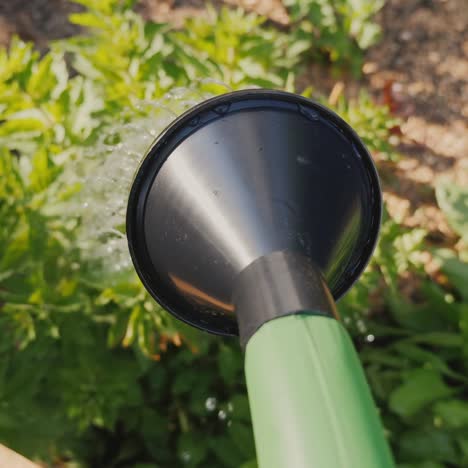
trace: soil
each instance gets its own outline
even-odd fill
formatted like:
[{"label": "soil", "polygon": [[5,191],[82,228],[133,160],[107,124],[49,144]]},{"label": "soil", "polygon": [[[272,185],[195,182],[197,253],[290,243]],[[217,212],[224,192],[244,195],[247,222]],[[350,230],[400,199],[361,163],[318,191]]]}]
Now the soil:
[{"label": "soil", "polygon": [[365,77],[364,84],[391,104],[396,114],[404,119],[400,151],[403,156],[394,169],[396,177],[391,178],[384,187],[389,209],[402,218],[403,222],[411,226],[420,225],[436,234],[453,237],[442,215],[436,207],[433,188],[439,178],[448,177],[461,184],[468,184],[468,11],[465,0],[389,0],[377,18],[383,29],[383,40],[367,52],[363,69]]},{"label": "soil", "polygon": [[68,15],[81,9],[79,5],[63,0],[0,0],[0,45],[7,45],[13,34],[17,34],[24,40],[34,41],[40,49],[45,48],[49,40],[71,36],[79,32],[79,28],[68,22]]},{"label": "soil", "polygon": [[[299,79],[299,86],[313,85],[319,92],[330,94],[333,100],[342,89],[351,96],[364,86],[374,95],[375,99],[389,104],[396,115],[402,118],[401,134],[398,138],[398,149],[402,156],[400,162],[379,165],[383,182],[384,193],[389,211],[408,226],[421,226],[430,231],[432,240],[443,242],[453,242],[455,238],[437,207],[433,188],[439,177],[449,177],[460,183],[468,184],[468,10],[465,0],[388,0],[375,19],[383,29],[382,41],[366,52],[363,68],[363,78],[357,81],[349,77],[333,78],[323,67],[311,66]],[[14,33],[26,39],[35,41],[39,48],[45,49],[49,40],[79,33],[79,28],[67,22],[67,15],[81,8],[65,0],[3,0],[0,4],[0,44],[7,44]],[[206,4],[203,0],[142,0],[136,9],[145,17],[158,21],[172,22],[179,27],[187,17],[207,15]],[[282,27],[289,23],[289,17],[280,0],[215,0],[212,4],[218,9],[223,3],[266,15],[270,21]]]},{"label": "soil", "polygon": [[[156,21],[169,22],[177,26],[181,26],[186,18],[196,16],[207,16],[206,0],[143,0],[139,2],[137,10],[141,12],[144,17]],[[247,11],[252,11],[265,16],[271,21],[283,26],[289,24],[289,17],[285,8],[280,0],[216,0],[209,2],[216,8],[226,5],[233,7],[240,7]]]}]

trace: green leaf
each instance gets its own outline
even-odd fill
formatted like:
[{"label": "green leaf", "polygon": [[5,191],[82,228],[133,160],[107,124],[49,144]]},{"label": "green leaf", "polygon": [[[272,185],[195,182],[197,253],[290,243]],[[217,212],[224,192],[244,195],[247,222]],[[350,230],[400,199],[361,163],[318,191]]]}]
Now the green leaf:
[{"label": "green leaf", "polygon": [[195,369],[186,369],[185,372],[180,372],[176,377],[173,384],[172,389],[175,395],[179,395],[188,394],[196,384],[197,381],[200,377],[199,371]]},{"label": "green leaf", "polygon": [[232,419],[242,421],[249,422],[251,417],[250,414],[250,408],[248,399],[246,395],[240,394],[236,394],[231,398],[230,402],[232,406]]},{"label": "green leaf", "polygon": [[433,428],[431,429],[425,429],[408,431],[401,434],[400,443],[400,447],[401,457],[405,460],[417,462],[421,460],[425,460],[433,462],[445,462],[454,463],[457,467],[457,455],[455,445],[453,440],[447,432]]},{"label": "green leaf", "polygon": [[453,429],[468,428],[468,403],[464,401],[460,400],[447,400],[449,401],[438,402],[434,407],[434,414],[440,417],[443,425]]},{"label": "green leaf", "polygon": [[203,438],[193,433],[186,433],[179,437],[177,446],[179,459],[181,462],[181,466],[196,467],[204,460],[207,454],[207,445]]},{"label": "green leaf", "polygon": [[240,375],[243,368],[243,359],[241,354],[239,350],[235,350],[231,347],[226,346],[228,345],[222,345],[218,355],[218,365],[220,374],[227,383],[232,381],[239,375]]},{"label": "green leaf", "polygon": [[258,465],[256,460],[254,459],[242,464],[240,468],[258,468]]},{"label": "green leaf", "polygon": [[377,42],[380,37],[381,33],[381,27],[377,24],[372,23],[368,23],[363,25],[357,39],[358,44],[361,49],[366,49],[373,45]]},{"label": "green leaf", "polygon": [[157,456],[159,448],[167,442],[169,435],[169,424],[167,420],[152,408],[146,408],[142,417],[141,429],[144,441],[149,450]]},{"label": "green leaf", "polygon": [[396,289],[390,289],[387,294],[387,302],[392,316],[398,323],[401,326],[419,333],[424,332],[429,333],[453,330],[459,321],[459,311],[458,306],[449,299],[446,292],[442,288],[432,281],[423,280],[420,287],[420,291],[423,301],[415,304],[400,295]]},{"label": "green leaf", "polygon": [[409,338],[406,341],[414,343],[426,344],[431,345],[452,348],[452,347],[457,348],[462,346],[463,342],[463,338],[457,333],[432,332],[427,334],[416,335]]},{"label": "green leaf", "polygon": [[456,288],[464,301],[468,303],[468,263],[461,261],[452,250],[446,249],[439,249],[433,254],[441,269],[447,276],[452,285]]},{"label": "green leaf", "polygon": [[230,437],[224,436],[213,438],[209,442],[210,448],[216,455],[218,459],[218,463],[214,466],[221,466],[229,468],[237,468],[241,465],[244,460],[243,456],[241,455],[237,446]]},{"label": "green leaf", "polygon": [[468,186],[461,186],[448,180],[441,180],[436,186],[436,196],[439,206],[445,215],[450,225],[456,233],[460,235],[465,241],[468,241]]},{"label": "green leaf", "polygon": [[46,126],[42,117],[37,118],[36,116],[33,118],[25,118],[17,116],[10,116],[6,122],[0,124],[0,137],[6,137],[4,136],[14,137],[16,133],[23,132],[36,132],[34,133],[29,133],[34,136],[38,136],[41,134],[38,132],[45,130]]},{"label": "green leaf", "polygon": [[229,428],[229,433],[232,438],[233,442],[237,445],[238,450],[244,455],[249,458],[255,456],[255,448],[253,434],[252,429],[250,424],[248,426],[238,422],[233,422]]},{"label": "green leaf", "polygon": [[61,54],[55,54],[51,52],[40,61],[34,71],[27,85],[27,91],[35,99],[39,101],[47,101],[54,97],[58,97],[59,93],[66,88],[66,83],[68,78],[68,74],[65,62]]},{"label": "green leaf", "polygon": [[105,17],[94,13],[77,13],[69,15],[69,20],[71,23],[87,27],[105,29],[107,25]]},{"label": "green leaf", "polygon": [[402,384],[394,390],[390,396],[390,400],[389,405],[393,412],[405,417],[412,416],[421,410],[427,405],[432,402],[452,395],[454,391],[446,385],[438,372],[431,370],[420,369],[409,372]]},{"label": "green leaf", "polygon": [[32,159],[32,168],[30,178],[31,187],[36,193],[46,189],[51,183],[60,170],[58,167],[55,167],[45,147],[42,147],[37,150]]},{"label": "green leaf", "polygon": [[410,463],[398,464],[398,468],[445,468],[445,465],[442,464],[437,462],[427,461],[426,462],[418,463]]},{"label": "green leaf", "polygon": [[422,348],[401,340],[393,346],[401,355],[400,359],[405,358],[413,360],[424,366],[425,368],[437,371],[444,375],[467,382],[468,378],[451,370],[443,358],[433,352],[428,351]]}]

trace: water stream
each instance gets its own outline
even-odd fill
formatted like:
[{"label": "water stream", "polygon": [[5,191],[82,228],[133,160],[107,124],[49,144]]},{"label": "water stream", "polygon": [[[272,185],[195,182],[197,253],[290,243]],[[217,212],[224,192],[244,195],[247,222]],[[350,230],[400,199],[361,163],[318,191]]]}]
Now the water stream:
[{"label": "water stream", "polygon": [[[135,173],[141,161],[161,132],[178,116],[201,101],[214,95],[207,92],[202,92],[196,87],[174,89],[158,101],[141,101],[135,108],[127,112],[125,118],[108,128],[93,147],[89,148],[73,167],[75,178],[83,186],[73,208],[74,212],[80,217],[81,221],[78,231],[78,244],[84,258],[99,263],[107,273],[117,273],[131,268],[131,261],[128,250],[125,232],[125,220],[128,196]],[[228,87],[218,84],[225,87],[226,92],[231,91]]]}]

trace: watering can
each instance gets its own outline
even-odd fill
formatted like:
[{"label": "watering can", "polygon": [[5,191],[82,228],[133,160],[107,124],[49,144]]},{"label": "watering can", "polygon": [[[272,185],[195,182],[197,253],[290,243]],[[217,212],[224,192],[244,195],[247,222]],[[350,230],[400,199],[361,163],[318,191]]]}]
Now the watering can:
[{"label": "watering can", "polygon": [[278,91],[256,89],[228,93],[200,103],[175,120],[153,144],[139,168],[130,193],[127,212],[127,237],[134,266],[147,290],[166,310],[185,322],[205,331],[226,336],[238,336],[245,351],[245,369],[259,468],[390,468],[394,466],[378,414],[356,352],[334,304],[352,286],[367,265],[377,240],[381,215],[381,195],[377,174],[370,155],[354,131],[341,118],[323,106],[301,96]]}]

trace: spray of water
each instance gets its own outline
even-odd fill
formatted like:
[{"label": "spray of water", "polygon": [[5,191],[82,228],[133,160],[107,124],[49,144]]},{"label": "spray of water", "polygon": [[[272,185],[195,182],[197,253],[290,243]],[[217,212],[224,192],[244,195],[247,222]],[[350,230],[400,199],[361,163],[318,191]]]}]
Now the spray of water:
[{"label": "spray of water", "polygon": [[[82,219],[78,232],[78,243],[84,258],[98,263],[106,273],[117,273],[127,270],[131,267],[125,232],[125,218],[128,195],[136,170],[144,156],[162,131],[179,115],[196,104],[212,96],[214,94],[199,91],[200,87],[196,86],[192,88],[180,88],[174,89],[158,101],[140,101],[134,109],[127,111],[120,121],[109,127],[94,146],[85,152],[73,168],[74,177],[83,186],[72,210]],[[226,92],[230,90],[225,85],[217,84],[224,87]]]}]

